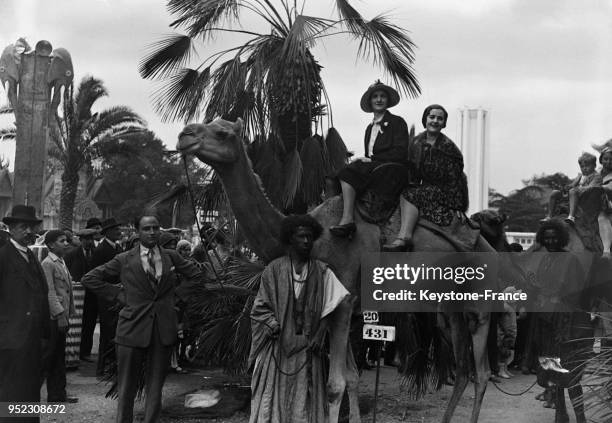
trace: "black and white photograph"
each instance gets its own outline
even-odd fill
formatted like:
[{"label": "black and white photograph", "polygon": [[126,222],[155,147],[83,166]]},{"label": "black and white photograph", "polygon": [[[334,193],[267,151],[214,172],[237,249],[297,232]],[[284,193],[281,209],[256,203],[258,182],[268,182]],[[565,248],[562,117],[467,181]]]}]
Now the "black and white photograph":
[{"label": "black and white photograph", "polygon": [[0,36],[0,422],[439,423],[612,423],[612,106],[612,1],[608,0],[78,0],[2,0]]}]

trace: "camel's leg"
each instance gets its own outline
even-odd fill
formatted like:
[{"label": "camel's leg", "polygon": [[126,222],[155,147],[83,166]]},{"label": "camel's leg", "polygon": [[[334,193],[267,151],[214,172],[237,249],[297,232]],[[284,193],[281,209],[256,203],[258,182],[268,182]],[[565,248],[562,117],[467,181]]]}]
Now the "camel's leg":
[{"label": "camel's leg", "polygon": [[350,343],[350,341],[347,346],[347,358],[345,378],[349,402],[349,423],[360,423],[360,411],[358,399],[359,391],[358,387],[359,379],[359,374],[352,350]]},{"label": "camel's leg", "polygon": [[490,320],[489,321],[490,313],[479,316],[479,322],[483,322],[478,325],[474,334],[472,334],[472,340],[474,360],[475,370],[474,380],[475,394],[471,422],[477,423],[484,396],[491,373],[490,366],[488,361],[487,342]]},{"label": "camel's leg", "polygon": [[581,386],[582,385],[578,384],[569,388],[568,387],[568,391],[571,402],[575,412],[576,418],[577,423],[586,423],[587,421],[585,414],[584,404],[583,391]]},{"label": "camel's leg", "polygon": [[555,414],[555,423],[569,423],[569,414],[568,416],[565,400],[565,395],[564,388],[559,387],[555,387],[554,390]]},{"label": "camel's leg", "polygon": [[347,349],[349,338],[350,321],[352,312],[352,300],[344,300],[336,309],[333,313],[330,331],[330,361],[329,376],[327,386],[327,391],[329,410],[329,423],[337,423],[341,404],[346,385],[345,375],[346,373]]},{"label": "camel's leg", "polygon": [[463,393],[469,381],[470,363],[469,349],[470,335],[462,313],[451,313],[449,317],[449,321],[451,329],[452,344],[456,363],[456,370],[455,381],[452,394],[442,421],[444,423],[449,423]]}]

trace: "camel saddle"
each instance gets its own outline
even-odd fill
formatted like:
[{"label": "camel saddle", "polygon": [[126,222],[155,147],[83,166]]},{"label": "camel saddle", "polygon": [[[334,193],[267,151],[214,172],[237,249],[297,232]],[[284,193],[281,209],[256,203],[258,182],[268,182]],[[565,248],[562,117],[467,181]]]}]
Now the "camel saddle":
[{"label": "camel saddle", "polygon": [[[393,173],[393,167],[402,167],[394,163],[385,163],[373,170],[371,179],[372,183],[356,200],[356,210],[364,221],[379,226],[385,242],[392,240],[398,234],[400,223],[399,200],[404,185],[402,181],[395,178],[389,178],[388,175]],[[422,218],[418,220],[418,225],[443,238],[455,247],[458,252],[473,252],[480,233],[480,228],[478,224],[470,219],[463,213],[454,216],[453,220],[449,226],[440,226]],[[397,174],[401,174],[401,169],[397,169]]]}]

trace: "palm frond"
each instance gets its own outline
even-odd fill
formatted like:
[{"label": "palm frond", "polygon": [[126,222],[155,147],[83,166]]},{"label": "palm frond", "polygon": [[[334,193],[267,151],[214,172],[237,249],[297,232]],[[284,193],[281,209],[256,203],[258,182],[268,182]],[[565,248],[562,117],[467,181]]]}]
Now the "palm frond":
[{"label": "palm frond", "polygon": [[138,71],[143,78],[154,78],[167,76],[179,68],[184,66],[190,58],[193,51],[192,40],[190,36],[178,34],[172,34],[152,44],[147,47],[148,52],[143,59],[139,62]]},{"label": "palm frond", "polygon": [[412,97],[417,97],[420,93],[420,87],[413,68],[415,45],[405,31],[399,27],[390,23],[386,15],[380,15],[367,22],[347,0],[336,0],[336,7],[346,27],[359,41],[359,47],[358,54],[367,60],[371,59],[375,65],[381,65],[386,72],[400,88],[403,92]]},{"label": "palm frond", "polygon": [[314,46],[316,36],[320,36],[327,30],[332,27],[329,20],[310,16],[298,15],[292,25],[289,32],[285,38],[282,52],[282,56],[287,59],[299,57],[303,57],[305,50]]},{"label": "palm frond", "polygon": [[209,212],[215,210],[227,210],[228,200],[220,179],[216,173],[213,173],[209,183],[205,184],[202,189],[198,189],[194,190],[195,204],[206,212]]},{"label": "palm frond", "polygon": [[102,97],[108,95],[108,93],[102,81],[92,76],[86,76],[81,81],[76,91],[74,101],[76,117],[77,121],[84,121],[88,119],[92,116],[91,109],[95,102]]},{"label": "palm frond", "polygon": [[255,173],[260,177],[264,188],[268,196],[273,205],[280,207],[283,188],[279,181],[284,181],[283,170],[283,164],[279,150],[280,143],[274,134],[271,134],[268,140],[263,143],[256,159],[253,164]]},{"label": "palm frond", "polygon": [[165,87],[157,91],[154,95],[155,110],[161,114],[162,121],[166,122],[180,119],[187,121],[198,117],[201,102],[204,97],[205,91],[211,80],[210,72],[210,68],[206,68],[201,73],[193,69],[184,68],[171,77]]},{"label": "palm frond", "polygon": [[168,3],[168,9],[171,14],[178,15],[178,18],[169,25],[172,27],[186,27],[191,37],[196,37],[209,28],[221,24],[223,20],[228,18],[237,20],[240,2],[235,0],[170,0]]},{"label": "palm frond", "polygon": [[303,167],[303,175],[301,192],[307,204],[311,205],[320,203],[321,199],[321,194],[325,188],[326,165],[327,160],[322,146],[322,141],[320,135],[315,135],[304,140],[300,153],[301,162]]},{"label": "palm frond", "polygon": [[88,137],[93,140],[99,138],[110,131],[119,132],[118,129],[121,129],[121,132],[125,133],[124,127],[130,127],[133,129],[146,127],[147,122],[130,108],[125,106],[115,106],[104,110],[100,113],[86,125]]},{"label": "palm frond", "polygon": [[187,186],[183,184],[179,184],[172,187],[171,189],[158,193],[152,197],[146,205],[145,208],[150,209],[156,208],[161,205],[167,203],[171,203],[178,200],[189,193],[186,191],[188,190]]},{"label": "palm frond", "polygon": [[14,113],[14,111],[12,107],[9,105],[8,104],[0,106],[0,114],[10,114]]},{"label": "palm frond", "polygon": [[216,116],[221,116],[231,110],[238,93],[244,91],[246,84],[246,65],[241,61],[239,53],[236,56],[219,65],[216,70],[212,73],[210,86],[212,87],[207,106],[205,116],[206,119],[212,119]]},{"label": "palm frond", "polygon": [[290,207],[296,197],[302,181],[303,168],[299,153],[294,149],[286,158],[284,165],[284,184],[281,201],[284,207]]},{"label": "palm frond", "polygon": [[17,132],[16,127],[11,127],[7,128],[0,128],[0,142],[2,141],[6,141],[13,140],[16,138],[16,134]]},{"label": "palm frond", "polygon": [[325,141],[330,169],[327,170],[327,175],[331,175],[336,173],[346,165],[348,158],[348,153],[347,148],[338,131],[332,127],[328,131]]}]

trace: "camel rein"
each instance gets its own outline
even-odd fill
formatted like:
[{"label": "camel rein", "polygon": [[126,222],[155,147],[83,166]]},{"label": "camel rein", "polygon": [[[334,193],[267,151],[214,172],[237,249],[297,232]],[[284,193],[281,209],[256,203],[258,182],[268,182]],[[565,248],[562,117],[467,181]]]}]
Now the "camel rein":
[{"label": "camel rein", "polygon": [[496,388],[501,392],[507,395],[514,396],[521,396],[523,395],[533,388],[537,383],[537,378],[528,388],[523,391],[519,393],[514,393],[508,392],[503,389],[499,387],[498,383],[494,381],[491,381]]}]

